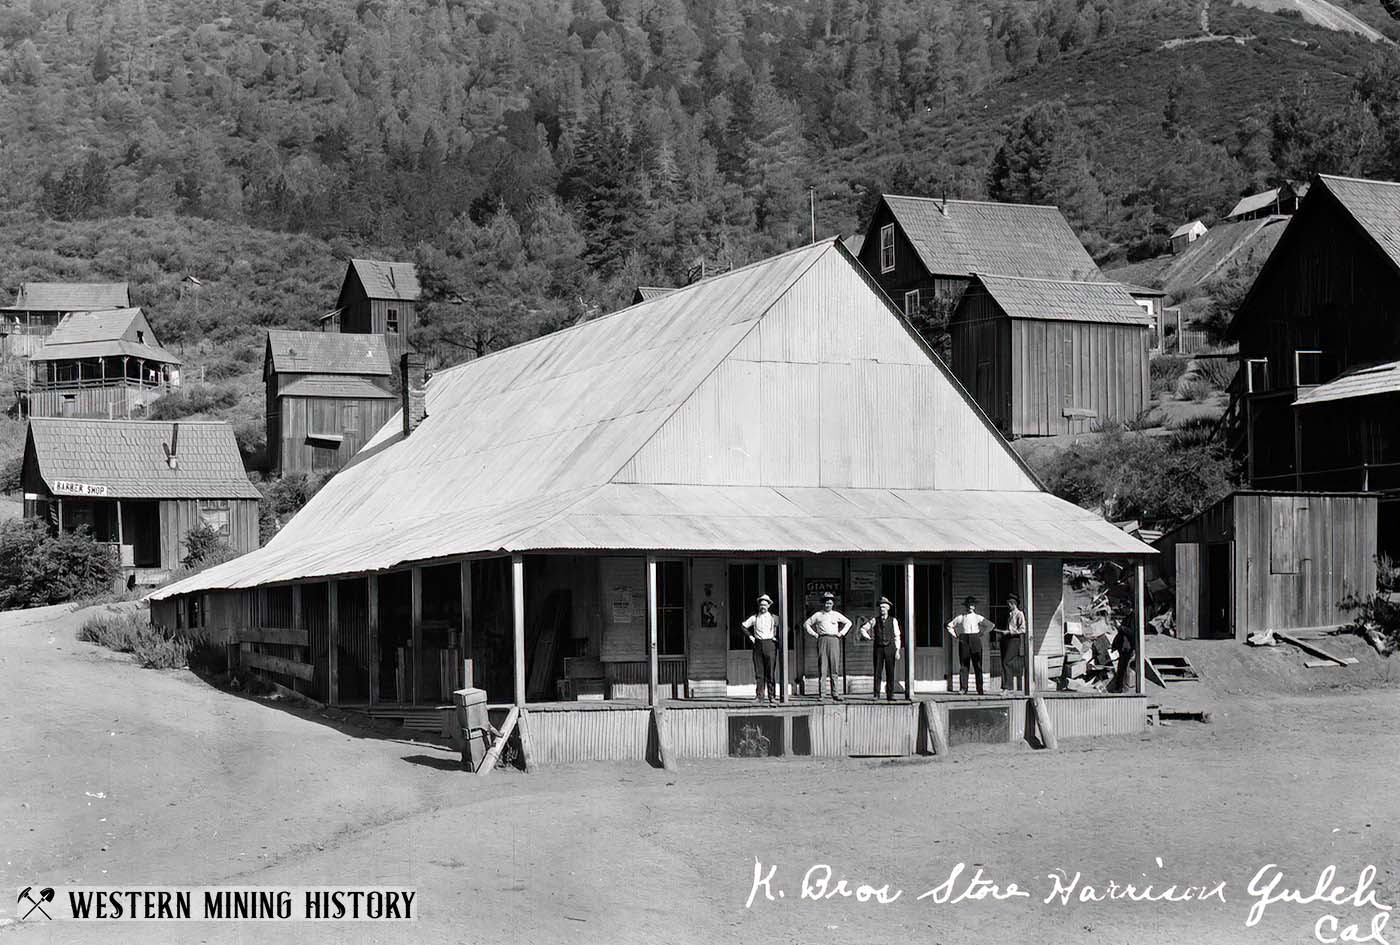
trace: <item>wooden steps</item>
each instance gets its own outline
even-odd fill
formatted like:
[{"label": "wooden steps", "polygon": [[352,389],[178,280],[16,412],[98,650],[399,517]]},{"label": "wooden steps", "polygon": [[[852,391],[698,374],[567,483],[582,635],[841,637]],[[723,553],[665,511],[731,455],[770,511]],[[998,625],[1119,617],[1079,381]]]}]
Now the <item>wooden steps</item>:
[{"label": "wooden steps", "polygon": [[1183,656],[1145,656],[1146,663],[1164,684],[1199,681],[1199,675],[1194,669],[1187,658]]}]

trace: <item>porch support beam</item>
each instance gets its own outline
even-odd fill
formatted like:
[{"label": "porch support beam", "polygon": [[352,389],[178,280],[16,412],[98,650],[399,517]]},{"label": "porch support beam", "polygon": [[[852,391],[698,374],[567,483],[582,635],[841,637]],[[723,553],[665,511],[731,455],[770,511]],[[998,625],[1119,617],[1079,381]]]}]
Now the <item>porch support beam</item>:
[{"label": "porch support beam", "polygon": [[[905,604],[903,617],[905,640],[905,675],[906,695],[911,701],[914,697],[915,669],[915,646],[916,642],[915,625],[915,563],[913,557],[907,557],[904,564],[904,590]],[[878,678],[875,682],[878,695]]]},{"label": "porch support beam", "polygon": [[409,687],[412,694],[412,700],[415,705],[420,702],[420,678],[423,664],[421,639],[423,594],[422,587],[422,568],[415,567],[410,570],[410,626],[411,630],[410,645]]},{"label": "porch support beam", "polygon": [[1145,562],[1140,558],[1136,562],[1136,649],[1134,659],[1135,664],[1134,669],[1136,677],[1135,686],[1136,694],[1143,694],[1144,654],[1146,619]]},{"label": "porch support beam", "polygon": [[1027,694],[1034,692],[1035,671],[1034,577],[1032,560],[1028,558],[1024,560],[1023,591],[1022,601],[1027,630],[1023,648],[1025,661],[1024,680]]},{"label": "porch support beam", "polygon": [[658,621],[659,623],[657,576],[657,561],[655,556],[647,555],[646,562],[647,648],[648,660],[648,705],[654,707],[658,705]]},{"label": "porch support beam", "polygon": [[788,653],[790,614],[789,585],[789,562],[785,557],[779,560],[779,578],[778,659],[780,684],[779,688],[780,702],[786,704],[789,700],[789,685],[790,669]]},{"label": "porch support beam", "polygon": [[472,657],[472,562],[468,560],[460,562],[460,585],[462,621],[460,649],[462,661],[462,687],[474,687],[474,669]]},{"label": "porch support beam", "polygon": [[[298,584],[293,584],[291,589],[292,629],[297,630],[304,630],[306,626],[304,618],[302,593],[304,585]],[[314,665],[314,660],[310,646],[303,648],[298,647],[304,651],[299,656],[298,662],[308,665]]]},{"label": "porch support beam", "polygon": [[339,703],[338,682],[338,641],[339,633],[338,610],[338,582],[330,579],[327,583],[328,660],[327,674],[328,686],[327,702],[332,705]]},{"label": "porch support beam", "polygon": [[525,576],[523,554],[512,554],[511,559],[513,607],[514,671],[514,701],[516,706],[523,708],[526,700],[525,649]]},{"label": "porch support beam", "polygon": [[370,680],[370,706],[376,706],[380,700],[380,674],[382,662],[379,640],[379,581],[376,575],[371,574],[365,577],[367,589],[367,621],[369,640]]}]

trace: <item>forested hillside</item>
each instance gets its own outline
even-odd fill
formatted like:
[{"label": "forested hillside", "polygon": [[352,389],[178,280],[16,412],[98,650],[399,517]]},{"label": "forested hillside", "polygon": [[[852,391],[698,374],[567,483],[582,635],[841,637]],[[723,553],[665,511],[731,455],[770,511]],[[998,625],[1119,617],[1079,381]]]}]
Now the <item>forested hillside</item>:
[{"label": "forested hillside", "polygon": [[[417,259],[430,299],[466,302],[431,306],[420,340],[464,356],[618,306],[638,283],[677,284],[693,268],[740,264],[807,239],[812,191],[819,234],[853,231],[880,188],[1060,204],[1096,256],[1149,254],[1183,217],[1218,215],[1242,192],[1317,168],[1383,174],[1400,167],[1399,67],[1388,45],[1307,24],[1299,16],[1184,0],[360,0],[17,0],[0,10],[1,285],[42,278],[127,278],[159,331],[216,381],[253,372],[266,325],[308,326],[331,304],[349,253]],[[1376,4],[1343,4],[1389,35],[1400,35]]]}]

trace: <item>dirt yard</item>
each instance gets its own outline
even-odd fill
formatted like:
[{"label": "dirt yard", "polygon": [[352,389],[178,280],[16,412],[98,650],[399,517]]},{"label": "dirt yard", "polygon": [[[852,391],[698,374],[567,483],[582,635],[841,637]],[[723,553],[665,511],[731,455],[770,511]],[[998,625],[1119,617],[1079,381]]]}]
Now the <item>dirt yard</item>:
[{"label": "dirt yard", "polygon": [[[74,640],[79,614],[52,608],[0,615],[0,831],[4,839],[2,885],[398,885],[416,888],[421,916],[414,924],[18,924],[11,899],[0,900],[0,942],[160,942],[921,943],[1296,943],[1326,940],[1328,914],[1370,932],[1376,908],[1276,903],[1250,928],[1250,879],[1273,863],[1287,886],[1312,892],[1325,866],[1351,894],[1364,867],[1375,864],[1374,898],[1387,906],[1400,902],[1399,701],[1395,689],[1216,693],[1214,724],[1176,723],[1138,737],[1066,742],[1054,754],[1010,746],[957,749],[949,760],[743,761],[684,764],[673,774],[640,766],[588,766],[476,779],[437,746],[336,728],[319,718],[212,688],[187,672],[143,670],[124,658]],[[1204,902],[1077,901],[1084,883],[1106,892],[1109,882],[1226,888]],[[892,903],[803,899],[803,874],[821,863],[850,884],[888,885]],[[917,897],[947,879],[961,863],[954,899],[977,869],[1005,895],[1012,882],[1031,895],[949,902]],[[1082,875],[1068,905],[1051,896],[1055,870]],[[777,871],[754,897],[755,860]],[[1400,921],[1373,939],[1400,942]]]}]

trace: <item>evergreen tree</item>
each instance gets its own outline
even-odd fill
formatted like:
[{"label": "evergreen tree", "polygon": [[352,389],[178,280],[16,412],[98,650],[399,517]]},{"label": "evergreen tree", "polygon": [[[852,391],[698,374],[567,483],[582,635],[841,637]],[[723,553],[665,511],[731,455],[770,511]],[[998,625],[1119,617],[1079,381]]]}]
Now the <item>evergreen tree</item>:
[{"label": "evergreen tree", "polygon": [[1058,205],[1073,224],[1083,227],[1100,222],[1105,208],[1105,200],[1093,173],[1084,138],[1063,104],[1056,102],[1037,105],[1028,110],[1012,125],[994,156],[988,178],[988,193],[995,201]]}]

